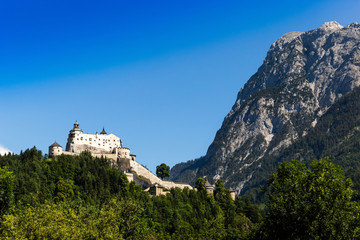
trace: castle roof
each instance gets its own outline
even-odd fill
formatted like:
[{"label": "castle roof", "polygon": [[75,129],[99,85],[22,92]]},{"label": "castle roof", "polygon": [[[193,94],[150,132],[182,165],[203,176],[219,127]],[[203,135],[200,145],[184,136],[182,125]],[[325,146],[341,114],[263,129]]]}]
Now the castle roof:
[{"label": "castle roof", "polygon": [[99,134],[106,135],[107,134],[105,130],[104,131],[104,126],[103,129],[101,133]]},{"label": "castle roof", "polygon": [[206,188],[212,188],[213,186],[208,182],[210,181],[206,180]]},{"label": "castle roof", "polygon": [[236,192],[230,187],[229,191],[232,192]]},{"label": "castle roof", "polygon": [[56,141],[49,147],[61,147]]}]

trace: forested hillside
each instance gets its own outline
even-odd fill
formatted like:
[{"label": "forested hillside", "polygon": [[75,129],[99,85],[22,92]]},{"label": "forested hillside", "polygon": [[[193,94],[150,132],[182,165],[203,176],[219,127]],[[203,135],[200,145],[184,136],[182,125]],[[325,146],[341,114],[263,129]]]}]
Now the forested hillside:
[{"label": "forested hillside", "polygon": [[279,165],[279,169],[269,178],[267,195],[269,199],[262,215],[257,206],[250,203],[249,199],[232,199],[222,180],[218,180],[213,195],[206,192],[206,181],[200,178],[196,181],[195,190],[171,188],[165,196],[151,196],[133,182],[129,183],[123,173],[109,165],[106,159],[93,158],[89,152],[84,152],[78,156],[60,156],[56,159],[44,158],[39,150],[32,148],[18,155],[11,154],[0,157],[0,239],[246,239],[250,240],[297,239],[358,239],[360,235],[360,203],[353,200],[354,193],[351,180],[345,178],[342,169],[325,159],[312,162],[308,168],[302,163],[298,161],[285,162]]},{"label": "forested hillside", "polygon": [[41,152],[33,148],[25,151],[18,155],[11,154],[0,157],[0,202],[1,210],[0,239],[16,239],[21,238],[36,239],[174,239],[194,238],[199,239],[237,239],[249,236],[254,226],[261,218],[258,208],[253,205],[248,201],[237,200],[233,201],[221,181],[219,181],[214,196],[207,194],[205,187],[205,181],[199,180],[197,187],[198,191],[186,189],[171,189],[166,196],[151,196],[132,181],[130,184],[124,174],[109,165],[106,159],[93,158],[89,152],[84,152],[79,156],[71,156],[61,155],[56,159],[44,158]]}]

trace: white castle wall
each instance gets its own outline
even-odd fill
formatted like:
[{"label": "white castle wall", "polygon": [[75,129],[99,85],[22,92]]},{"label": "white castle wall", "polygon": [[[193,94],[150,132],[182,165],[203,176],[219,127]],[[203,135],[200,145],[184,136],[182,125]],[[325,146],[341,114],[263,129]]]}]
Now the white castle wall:
[{"label": "white castle wall", "polygon": [[121,148],[121,143],[120,138],[116,136],[113,134],[105,135],[107,134],[87,134],[83,133],[80,131],[74,131],[73,133],[71,132],[68,139],[66,151],[73,152],[77,152],[79,153],[84,150],[85,146],[89,146],[89,147],[94,149],[95,153],[97,151],[95,149],[99,149],[99,152],[104,151],[108,152],[112,152],[117,148]]}]

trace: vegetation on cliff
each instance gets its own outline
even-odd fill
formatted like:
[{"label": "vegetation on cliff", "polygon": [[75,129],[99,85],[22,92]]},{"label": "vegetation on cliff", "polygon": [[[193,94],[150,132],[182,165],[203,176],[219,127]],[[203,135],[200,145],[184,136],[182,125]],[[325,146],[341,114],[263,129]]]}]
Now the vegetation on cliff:
[{"label": "vegetation on cliff", "polygon": [[[300,138],[292,144],[276,154],[266,154],[260,162],[261,168],[252,167],[253,173],[252,181],[245,185],[243,190],[243,194],[249,196],[253,202],[263,202],[265,197],[261,192],[260,187],[266,185],[266,181],[270,177],[272,172],[276,170],[281,162],[288,161],[294,158],[299,160],[309,166],[312,160],[323,158],[328,156],[330,160],[343,168],[346,177],[351,178],[354,184],[354,188],[358,193],[360,189],[360,163],[358,160],[360,156],[360,88],[356,88],[342,97],[330,107],[326,113],[320,118],[316,126],[309,131],[306,135]],[[359,199],[360,197],[357,192],[354,198]]]}]

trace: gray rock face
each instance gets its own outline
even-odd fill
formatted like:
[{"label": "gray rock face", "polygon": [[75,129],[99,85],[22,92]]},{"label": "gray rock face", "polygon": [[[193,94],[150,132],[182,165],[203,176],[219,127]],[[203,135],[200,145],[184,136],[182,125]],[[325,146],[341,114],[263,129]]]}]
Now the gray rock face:
[{"label": "gray rock face", "polygon": [[227,186],[236,189],[238,195],[246,183],[251,181],[254,167],[261,168],[260,159],[267,155],[273,154],[305,134],[316,125],[317,121],[338,98],[360,85],[360,24],[355,23],[344,27],[336,22],[330,22],[323,24],[320,28],[307,32],[292,32],[284,35],[272,44],[262,65],[255,74],[251,77],[238,94],[235,104],[224,120],[205,156],[196,160],[174,166],[170,176],[175,180],[193,182],[199,177],[206,177],[212,183],[221,178]]}]

